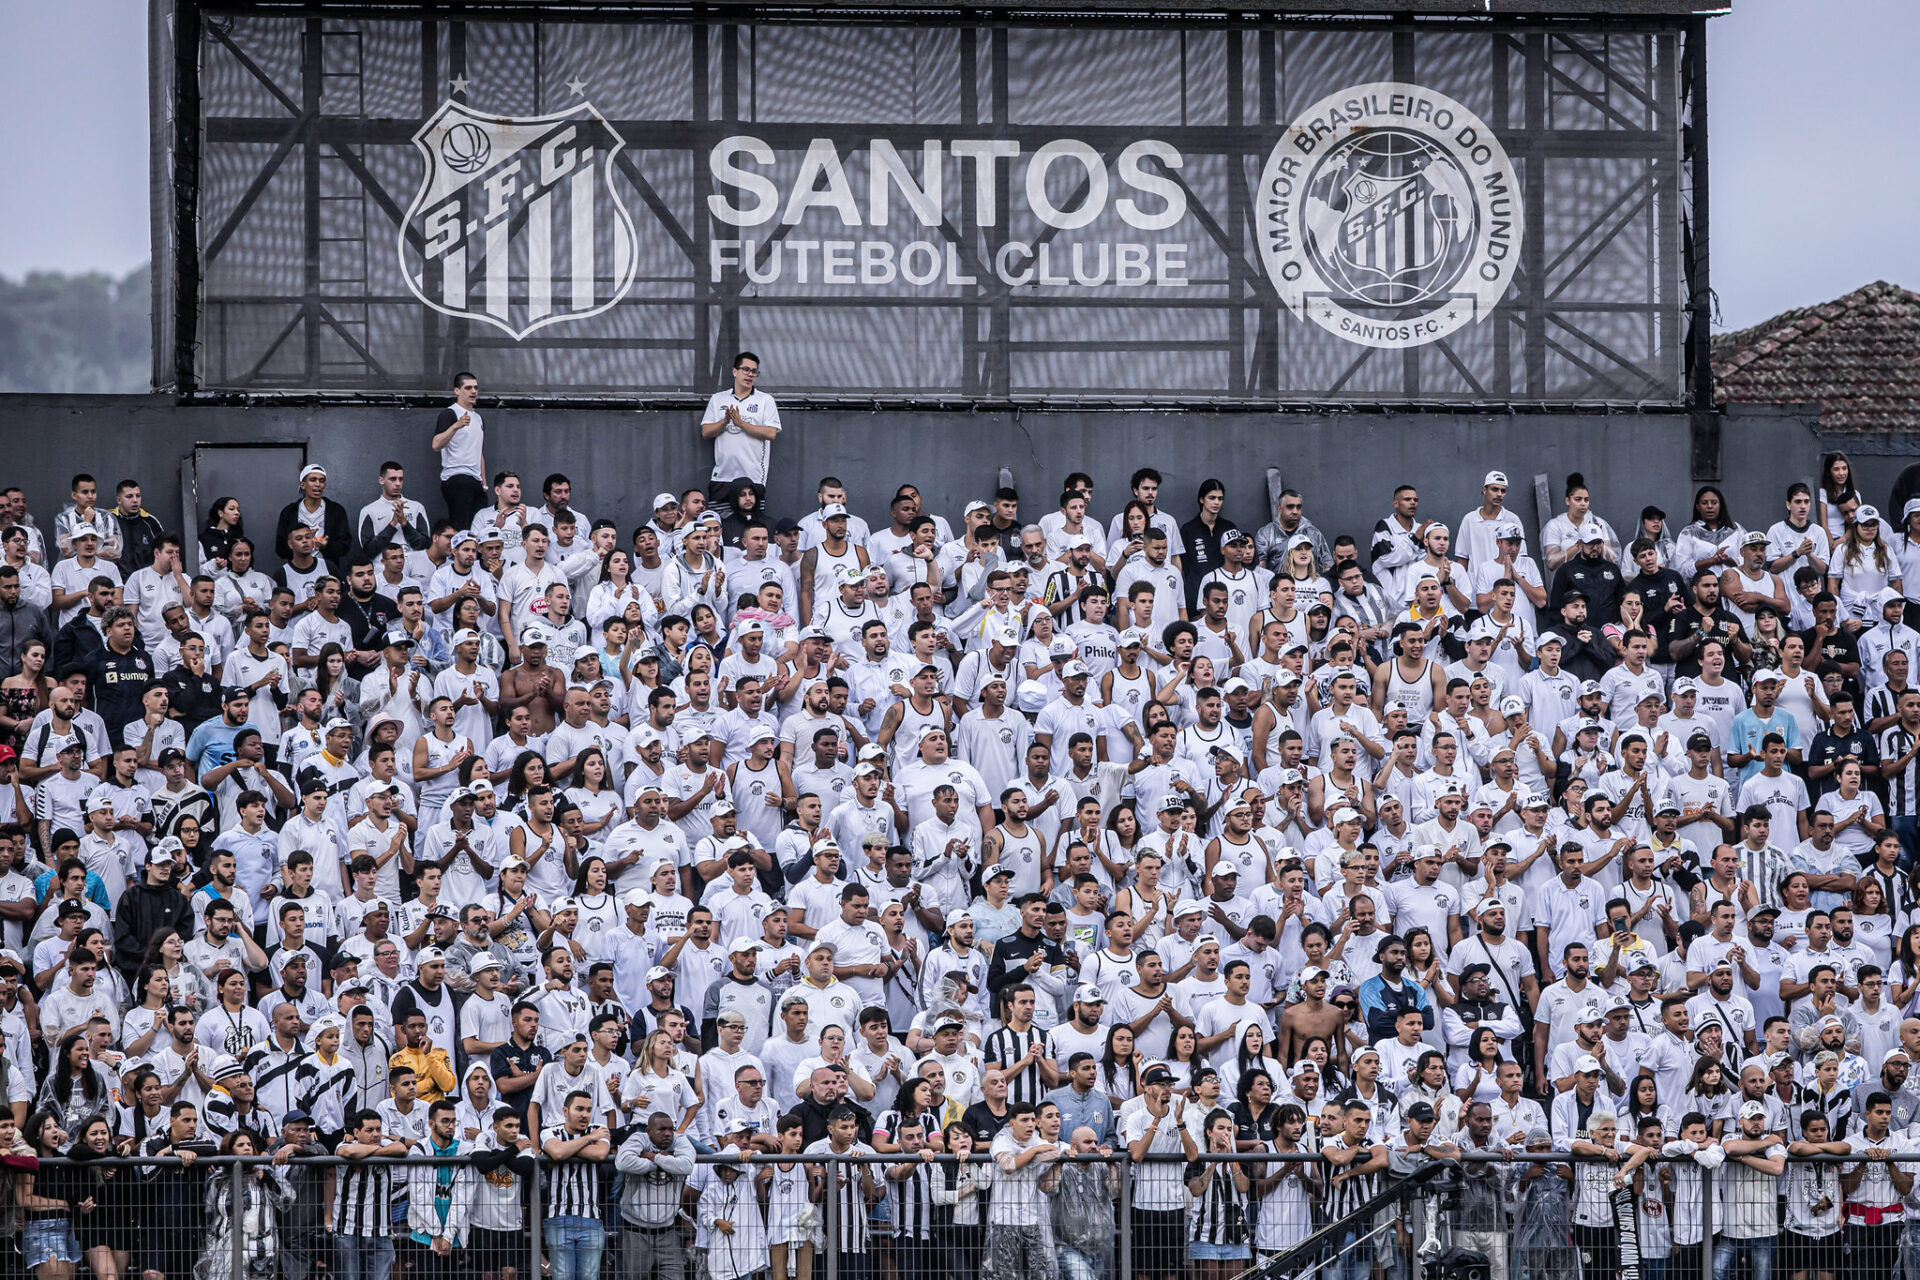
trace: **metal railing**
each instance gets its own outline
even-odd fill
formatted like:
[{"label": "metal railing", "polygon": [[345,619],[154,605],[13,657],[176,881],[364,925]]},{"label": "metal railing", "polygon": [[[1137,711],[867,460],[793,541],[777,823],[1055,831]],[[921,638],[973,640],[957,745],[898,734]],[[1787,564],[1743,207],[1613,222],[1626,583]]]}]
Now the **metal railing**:
[{"label": "metal railing", "polygon": [[[15,1199],[11,1238],[26,1247],[29,1267],[42,1256],[60,1215],[38,1204],[57,1197],[77,1206],[91,1189],[93,1209],[65,1214],[80,1263],[92,1269],[95,1249],[128,1242],[134,1265],[116,1267],[122,1276],[150,1269],[184,1280],[187,1268],[213,1280],[240,1280],[278,1273],[275,1260],[293,1255],[329,1270],[327,1257],[305,1259],[305,1248],[324,1252],[334,1240],[330,1187],[343,1169],[385,1166],[393,1173],[394,1204],[399,1205],[409,1169],[466,1169],[468,1156],[352,1159],[303,1155],[279,1164],[269,1156],[223,1156],[196,1152],[191,1164],[176,1157],[104,1157],[80,1162],[45,1158],[33,1172],[33,1199],[22,1201],[22,1171],[10,1173]],[[1398,1275],[1412,1276],[1454,1237],[1453,1218],[1465,1177],[1474,1167],[1599,1166],[1606,1160],[1567,1152],[1462,1152],[1459,1160],[1440,1161],[1388,1183],[1381,1194],[1335,1220],[1316,1210],[1313,1230],[1294,1246],[1273,1253],[1252,1249],[1240,1270],[1256,1280],[1337,1273],[1342,1240],[1349,1249],[1393,1240]],[[1837,1194],[1840,1171],[1863,1164],[1907,1168],[1920,1163],[1920,1152],[1891,1154],[1878,1163],[1841,1155],[1791,1156],[1778,1178],[1732,1182],[1726,1168],[1702,1167],[1689,1157],[1653,1156],[1642,1167],[1654,1173],[1686,1167],[1697,1172],[1699,1239],[1699,1276],[1713,1276],[1715,1250],[1754,1244],[1772,1250],[1767,1235],[1739,1235],[1753,1226],[1724,1219],[1751,1216],[1772,1221],[1775,1238],[1788,1228],[1776,1211],[1798,1169],[1814,1180],[1830,1169]],[[840,1169],[900,1165],[916,1158],[899,1154],[696,1155],[700,1165],[823,1167],[829,1191],[818,1199],[815,1268],[829,1280],[842,1277]],[[1133,1160],[1122,1152],[1062,1156],[1061,1165],[1111,1166],[1117,1176],[1111,1276],[1135,1275],[1135,1194],[1142,1166],[1189,1163],[1175,1155]],[[555,1162],[535,1152],[535,1176],[514,1175],[524,1255],[537,1274],[544,1254],[542,1183]],[[600,1162],[597,1217],[609,1230],[602,1272],[621,1277],[618,1179],[611,1158]],[[1256,1166],[1296,1163],[1332,1168],[1316,1153],[1201,1154],[1199,1163]],[[412,1242],[389,1204],[384,1236],[401,1244],[399,1274],[427,1270],[433,1246]],[[1512,1196],[1503,1192],[1501,1213],[1508,1242],[1506,1280],[1518,1278]],[[288,1177],[296,1174],[300,1195],[328,1197],[318,1204],[289,1195],[263,1218],[266,1184],[296,1186]],[[1429,1229],[1422,1240],[1398,1229],[1406,1206],[1422,1206]],[[712,1227],[687,1208],[684,1181],[678,1189],[680,1236]],[[1856,1230],[1840,1212],[1834,1249],[1855,1244]],[[480,1274],[466,1259],[456,1259],[433,1274]],[[698,1246],[689,1244],[688,1280],[705,1275]],[[957,1159],[943,1153],[930,1161],[941,1178]],[[967,1280],[945,1256],[937,1273]],[[477,1193],[454,1177],[446,1195]],[[232,1195],[234,1182],[257,1184],[252,1193]],[[887,1248],[885,1235],[867,1241],[876,1253]],[[142,1267],[149,1257],[170,1261],[172,1266]],[[989,1166],[991,1157],[975,1154],[966,1163]],[[94,1212],[109,1214],[112,1222],[88,1222]],[[258,1255],[267,1243],[274,1249],[264,1264]],[[1041,1224],[1047,1223],[1045,1199],[1038,1204]],[[470,1230],[461,1248],[474,1245]]]}]

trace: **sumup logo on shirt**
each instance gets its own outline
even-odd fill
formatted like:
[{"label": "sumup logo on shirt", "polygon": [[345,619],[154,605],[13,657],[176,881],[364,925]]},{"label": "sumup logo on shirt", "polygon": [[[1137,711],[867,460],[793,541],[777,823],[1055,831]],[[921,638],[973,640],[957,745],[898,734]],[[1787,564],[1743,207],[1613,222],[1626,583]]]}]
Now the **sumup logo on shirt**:
[{"label": "sumup logo on shirt", "polygon": [[1512,162],[1489,126],[1458,100],[1417,85],[1383,80],[1330,93],[1299,116],[1270,154],[1261,178],[1256,213],[1262,256],[1287,308],[1355,344],[1401,349],[1437,341],[1471,322],[1487,319],[1511,282],[1518,260],[1523,227],[1521,197]]}]

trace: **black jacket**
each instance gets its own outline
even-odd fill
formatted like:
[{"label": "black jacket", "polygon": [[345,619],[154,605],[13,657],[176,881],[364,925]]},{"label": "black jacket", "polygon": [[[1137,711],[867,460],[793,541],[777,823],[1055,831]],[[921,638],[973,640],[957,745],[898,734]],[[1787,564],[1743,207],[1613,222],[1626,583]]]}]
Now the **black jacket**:
[{"label": "black jacket", "polygon": [[[158,681],[168,691],[170,711],[182,724],[189,736],[199,724],[221,714],[220,686],[218,679],[211,673],[196,676],[184,665],[173,668]],[[266,695],[263,689],[255,694],[256,698]]]},{"label": "black jacket", "polygon": [[[95,654],[105,648],[104,638],[84,608],[55,633],[48,671],[54,680],[62,680],[73,671],[88,669]],[[136,649],[145,649],[136,632]]]},{"label": "black jacket", "polygon": [[158,887],[147,884],[143,874],[139,880],[128,884],[117,905],[114,918],[114,965],[132,982],[145,955],[149,942],[156,933],[167,928],[179,927],[182,933],[190,932],[191,900],[171,883]]},{"label": "black jacket", "polygon": [[158,519],[144,510],[132,515],[123,514],[116,508],[113,513],[121,528],[122,549],[118,565],[123,577],[152,564],[158,542],[165,532],[164,527]]},{"label": "black jacket", "polygon": [[[385,647],[385,638],[388,628],[400,620],[398,605],[391,597],[376,593],[364,601],[359,600],[349,591],[344,593],[337,614],[349,627],[353,640],[353,648],[378,652]],[[349,673],[358,680],[379,664],[356,664],[349,664]]]},{"label": "black jacket", "polygon": [[1042,967],[1064,967],[1068,961],[1059,945],[1042,935],[1030,940],[1018,929],[997,942],[987,978],[988,990],[996,1000],[1003,987],[1026,980],[1025,960],[1036,951],[1043,952]]},{"label": "black jacket", "polygon": [[37,639],[47,646],[50,657],[55,639],[55,630],[46,611],[30,603],[22,602],[10,607],[0,603],[0,680],[20,673],[20,654],[29,641]]},{"label": "black jacket", "polygon": [[[343,562],[351,548],[352,528],[350,519],[344,507],[330,499],[323,499],[325,546],[318,549],[318,555],[330,564]],[[302,500],[297,498],[282,509],[277,523],[274,546],[276,555],[283,561],[289,558],[288,536],[296,525],[303,523],[299,518]]]}]

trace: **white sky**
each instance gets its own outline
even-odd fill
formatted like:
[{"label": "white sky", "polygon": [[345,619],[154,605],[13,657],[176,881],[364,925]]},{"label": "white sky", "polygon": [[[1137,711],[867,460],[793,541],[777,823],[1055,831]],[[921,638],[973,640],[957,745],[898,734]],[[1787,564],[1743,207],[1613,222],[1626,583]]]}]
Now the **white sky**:
[{"label": "white sky", "polygon": [[[1913,233],[1920,200],[1920,168],[1913,164],[1912,50],[1920,47],[1920,5],[1904,0],[1733,0],[1735,12],[1711,25],[1712,275],[1724,328],[1745,327],[1787,308],[1828,300],[1878,278],[1920,289],[1920,237]],[[0,0],[0,30],[7,31],[13,69],[0,77],[0,226],[0,274],[16,277],[31,269],[126,271],[149,257],[145,0]]]}]

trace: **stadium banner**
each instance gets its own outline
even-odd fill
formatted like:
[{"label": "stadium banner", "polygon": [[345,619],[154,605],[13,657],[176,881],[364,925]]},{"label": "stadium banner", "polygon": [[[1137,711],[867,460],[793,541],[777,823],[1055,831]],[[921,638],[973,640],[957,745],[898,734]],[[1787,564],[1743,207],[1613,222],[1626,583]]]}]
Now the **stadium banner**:
[{"label": "stadium banner", "polygon": [[490,394],[656,403],[709,392],[738,348],[760,353],[768,386],[789,397],[908,402],[1684,403],[1686,164],[1679,27],[1099,25],[448,21],[236,15],[205,20],[200,36],[197,276],[173,283],[199,300],[192,377],[201,392],[410,394],[438,390],[456,368],[480,371]]}]

